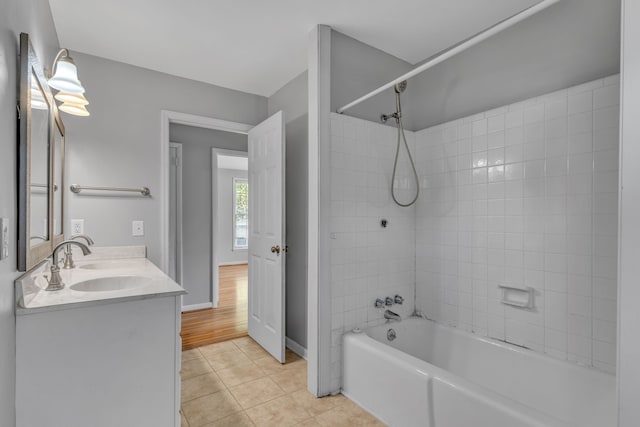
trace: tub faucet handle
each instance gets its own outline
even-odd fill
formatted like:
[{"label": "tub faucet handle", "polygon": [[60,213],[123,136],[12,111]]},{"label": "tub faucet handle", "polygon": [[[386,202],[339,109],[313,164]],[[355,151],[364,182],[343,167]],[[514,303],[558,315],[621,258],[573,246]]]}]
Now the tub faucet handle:
[{"label": "tub faucet handle", "polygon": [[386,297],[385,300],[385,305],[387,306],[391,306],[395,303],[394,302],[393,298],[389,297]]},{"label": "tub faucet handle", "polygon": [[377,298],[375,302],[375,306],[376,308],[380,308],[384,307],[385,303],[385,301],[380,298]]},{"label": "tub faucet handle", "polygon": [[397,294],[396,294],[394,298],[394,302],[397,304],[402,304],[404,300],[404,298],[403,297]]}]

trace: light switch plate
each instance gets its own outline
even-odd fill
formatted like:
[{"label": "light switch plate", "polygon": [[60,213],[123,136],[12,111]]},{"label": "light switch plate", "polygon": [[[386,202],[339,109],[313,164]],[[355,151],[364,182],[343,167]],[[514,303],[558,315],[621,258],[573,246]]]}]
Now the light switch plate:
[{"label": "light switch plate", "polygon": [[136,220],[132,221],[132,236],[144,236],[144,221],[139,220]]},{"label": "light switch plate", "polygon": [[71,222],[71,232],[72,236],[74,236],[80,234],[84,234],[84,219],[72,219]]},{"label": "light switch plate", "polygon": [[9,218],[0,218],[0,261],[9,257]]}]

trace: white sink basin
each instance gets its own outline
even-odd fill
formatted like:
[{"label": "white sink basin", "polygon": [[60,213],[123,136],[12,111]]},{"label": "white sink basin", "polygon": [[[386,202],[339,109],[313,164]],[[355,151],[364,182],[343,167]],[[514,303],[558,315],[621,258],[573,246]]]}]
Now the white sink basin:
[{"label": "white sink basin", "polygon": [[149,283],[153,279],[143,276],[111,276],[86,280],[74,284],[70,286],[71,290],[82,292],[98,292],[119,291],[126,290],[143,286]]}]

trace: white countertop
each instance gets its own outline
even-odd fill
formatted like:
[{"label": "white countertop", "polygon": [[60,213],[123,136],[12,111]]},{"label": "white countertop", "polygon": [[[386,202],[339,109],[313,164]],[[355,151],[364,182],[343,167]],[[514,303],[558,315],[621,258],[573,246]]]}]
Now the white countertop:
[{"label": "white countertop", "polygon": [[[16,290],[16,315],[24,315],[48,311],[60,310],[95,305],[158,297],[165,297],[186,294],[186,291],[146,258],[140,256],[140,251],[126,251],[134,257],[120,258],[121,252],[115,255],[113,248],[96,248],[94,256],[81,257],[82,255],[74,256],[76,267],[69,270],[61,269],[60,274],[65,285],[63,289],[56,291],[46,291],[47,283],[44,275],[50,276],[50,259],[18,278],[15,282]],[[109,277],[131,277],[140,278],[140,284],[126,289],[90,292],[74,290],[72,285],[88,280]],[[113,258],[107,258],[113,253]]]}]

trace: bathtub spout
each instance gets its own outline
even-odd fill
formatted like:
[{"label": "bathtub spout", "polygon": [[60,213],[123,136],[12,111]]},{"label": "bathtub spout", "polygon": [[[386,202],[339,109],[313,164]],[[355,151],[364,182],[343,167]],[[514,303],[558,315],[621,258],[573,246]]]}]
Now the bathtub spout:
[{"label": "bathtub spout", "polygon": [[392,320],[401,321],[401,316],[396,313],[392,311],[387,309],[384,313],[384,318],[390,321]]}]

